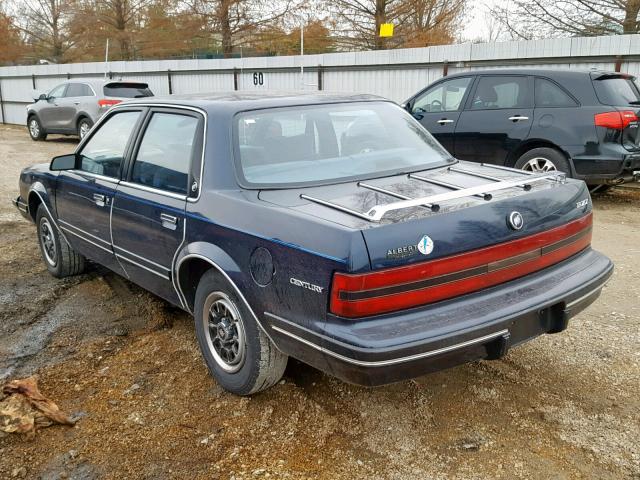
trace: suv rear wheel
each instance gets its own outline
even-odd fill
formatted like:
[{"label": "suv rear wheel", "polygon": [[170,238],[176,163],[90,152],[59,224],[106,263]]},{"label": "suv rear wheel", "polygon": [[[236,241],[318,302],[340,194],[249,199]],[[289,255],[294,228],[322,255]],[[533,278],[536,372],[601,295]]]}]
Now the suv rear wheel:
[{"label": "suv rear wheel", "polygon": [[46,140],[47,135],[42,126],[37,116],[33,115],[28,119],[28,130],[31,138],[35,141]]},{"label": "suv rear wheel", "polygon": [[46,265],[48,270],[54,277],[61,278],[82,273],[85,268],[85,258],[73,250],[62,236],[42,204],[37,208],[36,218],[36,222],[38,241],[43,259]]},{"label": "suv rear wheel", "polygon": [[238,395],[249,395],[267,389],[279,381],[283,374],[287,364],[288,357],[279,351],[257,324],[251,313],[228,282],[214,270],[208,270],[201,279],[196,292],[194,318],[198,342],[209,371],[223,388]]},{"label": "suv rear wheel", "polygon": [[560,152],[552,148],[542,147],[532,149],[524,153],[516,162],[514,166],[516,168],[535,173],[544,173],[552,171],[560,171],[565,173],[571,177],[571,171],[569,163],[564,155]]},{"label": "suv rear wheel", "polygon": [[83,139],[93,126],[93,122],[90,119],[86,118],[82,118],[78,123],[78,135],[81,141]]}]

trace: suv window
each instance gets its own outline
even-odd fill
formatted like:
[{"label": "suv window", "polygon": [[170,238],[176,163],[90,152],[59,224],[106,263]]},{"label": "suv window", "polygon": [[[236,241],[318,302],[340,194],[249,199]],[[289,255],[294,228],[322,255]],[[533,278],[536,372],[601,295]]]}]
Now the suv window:
[{"label": "suv window", "polygon": [[61,98],[63,95],[67,86],[67,84],[61,84],[63,85],[59,85],[50,91],[48,95],[49,98]]},{"label": "suv window", "polygon": [[93,93],[88,85],[80,83],[73,83],[69,84],[66,92],[64,97],[76,97],[93,96]]},{"label": "suv window", "polygon": [[574,99],[559,86],[551,81],[543,78],[535,78],[535,107],[574,107],[578,105]]},{"label": "suv window", "polygon": [[146,83],[111,82],[113,83],[106,84],[103,88],[104,95],[109,97],[132,98],[139,98],[153,96],[153,94]]},{"label": "suv window", "polygon": [[412,110],[412,112],[416,113],[450,112],[459,110],[463,98],[471,82],[472,77],[464,77],[445,81],[425,92],[415,100]]},{"label": "suv window", "polygon": [[601,103],[608,105],[615,105],[619,106],[630,105],[636,105],[640,104],[640,91],[635,81],[635,77],[611,76],[607,76],[593,81],[597,96]]},{"label": "suv window", "polygon": [[115,113],[102,123],[81,150],[81,163],[80,170],[96,174],[112,177],[118,177],[129,138],[138,119],[141,115],[141,111],[128,111]]},{"label": "suv window", "polygon": [[528,78],[523,76],[481,76],[473,97],[470,109],[474,110],[516,108],[527,108],[531,106],[531,100],[528,85]]},{"label": "suv window", "polygon": [[186,194],[188,187],[188,174],[192,157],[199,122],[196,117],[177,113],[155,112],[152,116],[145,130],[133,167],[131,181],[143,185],[175,193]]}]

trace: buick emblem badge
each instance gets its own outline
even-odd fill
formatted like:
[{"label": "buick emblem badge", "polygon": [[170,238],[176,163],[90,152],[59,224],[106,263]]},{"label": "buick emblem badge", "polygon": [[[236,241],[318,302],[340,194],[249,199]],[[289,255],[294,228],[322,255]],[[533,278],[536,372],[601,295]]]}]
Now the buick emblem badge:
[{"label": "buick emblem badge", "polygon": [[524,220],[522,216],[519,212],[515,211],[512,211],[508,216],[507,220],[508,226],[514,230],[520,230],[523,228],[524,224]]}]

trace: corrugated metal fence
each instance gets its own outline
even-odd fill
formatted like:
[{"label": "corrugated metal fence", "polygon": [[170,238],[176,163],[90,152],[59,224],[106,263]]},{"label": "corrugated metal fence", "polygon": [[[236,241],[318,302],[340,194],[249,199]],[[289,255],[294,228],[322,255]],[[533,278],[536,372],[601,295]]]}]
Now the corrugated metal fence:
[{"label": "corrugated metal fence", "polygon": [[[478,44],[466,44],[410,49],[341,53],[300,56],[205,60],[176,60],[70,64],[5,67],[0,67],[0,122],[5,123],[26,124],[26,105],[31,102],[32,90],[47,91],[67,78],[109,77],[143,81],[149,84],[156,95],[242,90],[286,90],[299,89],[378,94],[399,102],[443,75],[466,70],[506,67],[577,68],[585,69],[594,68],[622,71],[634,74],[640,73],[640,35],[572,38]],[[305,72],[301,76],[301,64]]]}]

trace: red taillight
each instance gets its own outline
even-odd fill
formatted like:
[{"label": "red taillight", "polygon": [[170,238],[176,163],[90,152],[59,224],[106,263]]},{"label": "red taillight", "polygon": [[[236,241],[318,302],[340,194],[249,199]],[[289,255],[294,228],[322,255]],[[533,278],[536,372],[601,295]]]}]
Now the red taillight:
[{"label": "red taillight", "polygon": [[336,315],[349,318],[354,318],[395,311],[431,303],[493,286],[540,270],[565,259],[589,246],[591,242],[592,213],[568,224],[538,234],[457,255],[411,265],[362,274],[334,273],[330,299],[330,312]]},{"label": "red taillight", "polygon": [[595,125],[598,126],[607,128],[620,130],[626,128],[629,124],[638,120],[637,114],[633,111],[623,111],[617,112],[609,112],[596,114],[594,117]]},{"label": "red taillight", "polygon": [[98,101],[98,105],[103,108],[106,107],[110,107],[115,105],[122,102],[120,101],[122,100],[108,99],[101,99]]}]

